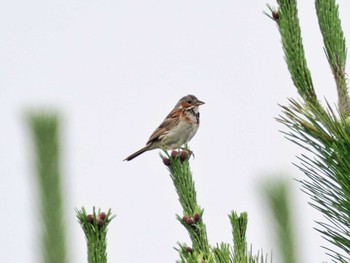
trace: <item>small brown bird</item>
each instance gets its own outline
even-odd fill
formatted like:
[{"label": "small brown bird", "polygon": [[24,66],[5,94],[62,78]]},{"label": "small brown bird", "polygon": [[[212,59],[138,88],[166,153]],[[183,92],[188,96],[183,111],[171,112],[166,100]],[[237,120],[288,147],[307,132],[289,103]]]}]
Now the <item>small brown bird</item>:
[{"label": "small brown bird", "polygon": [[145,147],[127,157],[124,161],[130,161],[144,152],[158,148],[175,149],[185,144],[191,140],[198,130],[200,117],[199,110],[199,106],[204,104],[204,102],[200,101],[193,95],[187,95],[180,99],[173,109],[168,115],[162,123],[152,134],[147,142]]}]

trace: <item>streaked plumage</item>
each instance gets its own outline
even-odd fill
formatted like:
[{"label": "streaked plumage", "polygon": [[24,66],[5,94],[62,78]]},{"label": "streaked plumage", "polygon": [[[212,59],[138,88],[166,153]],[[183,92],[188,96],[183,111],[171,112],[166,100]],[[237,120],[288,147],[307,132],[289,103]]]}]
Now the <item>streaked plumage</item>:
[{"label": "streaked plumage", "polygon": [[185,144],[191,140],[196,133],[198,129],[199,125],[199,106],[205,103],[200,101],[193,95],[187,95],[180,99],[173,109],[168,115],[162,123],[152,134],[147,142],[145,147],[127,157],[125,160],[129,161],[133,159],[146,151],[151,150],[158,148],[175,149]]}]

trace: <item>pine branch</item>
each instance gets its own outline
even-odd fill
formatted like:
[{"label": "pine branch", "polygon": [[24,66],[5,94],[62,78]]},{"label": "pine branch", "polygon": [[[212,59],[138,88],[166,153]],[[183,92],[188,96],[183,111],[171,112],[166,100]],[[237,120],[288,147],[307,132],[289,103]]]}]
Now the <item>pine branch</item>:
[{"label": "pine branch", "polygon": [[274,227],[272,228],[276,230],[276,242],[279,246],[279,250],[282,254],[282,258],[284,263],[289,263],[300,262],[296,258],[295,247],[294,234],[291,215],[289,192],[288,186],[286,182],[282,181],[278,181],[277,182],[275,178],[273,182],[266,182],[263,187],[263,193],[269,205],[274,221]]},{"label": "pine branch", "polygon": [[339,17],[338,6],[335,2],[335,0],[316,0],[315,3],[319,24],[325,47],[324,48],[328,62],[332,70],[336,82],[338,95],[338,105],[340,113],[345,117],[350,116],[350,100],[347,87],[345,68],[346,64],[346,47],[345,38],[341,26],[341,22]]},{"label": "pine branch", "polygon": [[219,244],[221,245],[217,244],[212,250],[214,255],[215,262],[219,263],[223,263],[234,262],[232,257],[229,244],[223,243]]},{"label": "pine branch", "polygon": [[42,221],[43,236],[41,242],[43,257],[44,262],[55,263],[67,262],[66,243],[66,232],[63,221],[63,202],[61,184],[60,162],[59,127],[59,120],[56,114],[50,113],[40,113],[38,114],[30,114],[28,118],[34,144],[36,163],[36,172],[40,201],[40,206]]},{"label": "pine branch", "polygon": [[[262,250],[257,252],[257,255],[253,255],[252,249],[252,245],[248,253],[247,259],[247,263],[268,263],[268,256],[266,253],[265,256]],[[270,258],[270,263],[272,263],[272,255]]]},{"label": "pine branch", "polygon": [[311,205],[323,214],[329,223],[317,222],[320,227],[316,229],[324,236],[324,238],[345,252],[345,255],[331,248],[326,248],[332,257],[341,262],[348,262],[350,258],[346,255],[350,255],[350,182],[349,178],[350,170],[350,164],[349,160],[350,152],[350,136],[347,121],[342,118],[338,119],[334,112],[329,108],[327,115],[321,114],[315,114],[316,110],[311,111],[302,107],[297,101],[291,99],[291,105],[283,107],[283,115],[278,120],[289,128],[291,132],[285,133],[289,140],[300,145],[315,156],[313,158],[303,154],[299,159],[301,164],[296,166],[311,180],[301,180],[303,191],[310,195],[312,201]]},{"label": "pine branch", "polygon": [[247,213],[242,213],[239,215],[235,212],[233,210],[229,216],[232,227],[233,240],[234,248],[234,258],[233,262],[238,263],[247,261],[247,254],[246,247],[247,249],[246,237],[247,221],[248,223]]},{"label": "pine branch", "polygon": [[308,69],[305,57],[300,28],[296,0],[277,0],[279,7],[277,11],[273,10],[269,5],[268,7],[272,13],[271,17],[277,24],[280,34],[286,62],[294,84],[301,96],[307,102],[317,104],[317,98],[312,81],[310,70]]},{"label": "pine branch", "polygon": [[201,209],[197,202],[195,186],[189,166],[189,159],[191,152],[188,148],[179,152],[173,150],[170,156],[165,150],[163,155],[161,155],[163,162],[168,168],[172,180],[179,198],[180,203],[183,209],[183,216],[177,216],[178,221],[185,227],[189,234],[192,243],[192,247],[179,243],[176,249],[179,253],[181,259],[176,262],[181,263],[267,263],[267,255],[259,254],[253,256],[252,251],[247,252],[246,238],[247,220],[247,214],[243,213],[239,216],[233,211],[229,217],[233,228],[234,242],[234,250],[230,248],[229,244],[224,243],[218,244],[214,247],[211,247],[208,242],[206,228],[203,219],[203,209]]},{"label": "pine branch", "polygon": [[269,7],[271,13],[270,17],[276,21],[281,35],[283,48],[286,56],[286,61],[294,83],[302,98],[301,102],[291,99],[289,106],[282,106],[283,113],[277,120],[287,126],[290,132],[284,132],[286,138],[309,152],[312,156],[303,154],[299,157],[300,163],[299,168],[310,179],[301,181],[303,191],[310,195],[312,201],[311,205],[325,216],[327,223],[318,222],[318,230],[326,240],[340,249],[326,248],[329,255],[339,262],[349,262],[350,248],[350,164],[349,160],[350,152],[350,131],[348,117],[350,112],[349,107],[349,98],[346,85],[345,71],[346,53],[345,42],[338,13],[338,7],[333,0],[316,0],[316,7],[319,23],[325,46],[325,52],[336,81],[339,100],[339,112],[334,112],[328,104],[326,109],[320,105],[316,98],[303,52],[295,0],[279,0],[278,12]]},{"label": "pine branch", "polygon": [[178,194],[180,203],[183,209],[183,216],[176,215],[179,222],[185,227],[188,232],[192,242],[192,246],[193,250],[203,255],[204,260],[209,258],[210,252],[210,248],[207,237],[206,228],[202,218],[204,210],[200,208],[197,202],[195,186],[189,166],[189,151],[185,151],[179,152],[173,151],[170,157],[165,150],[166,157],[161,155],[164,163],[168,166],[171,178]]},{"label": "pine branch", "polygon": [[107,239],[108,225],[116,216],[111,214],[110,208],[107,213],[99,211],[96,214],[95,207],[93,207],[93,214],[87,214],[85,208],[83,207],[80,209],[75,209],[78,220],[84,232],[87,244],[87,253],[88,263],[107,263]]}]

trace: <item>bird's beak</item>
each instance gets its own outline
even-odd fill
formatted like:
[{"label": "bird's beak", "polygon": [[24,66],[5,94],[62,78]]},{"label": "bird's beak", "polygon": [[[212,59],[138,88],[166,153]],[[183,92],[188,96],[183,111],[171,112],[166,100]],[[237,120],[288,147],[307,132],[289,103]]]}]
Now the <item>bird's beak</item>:
[{"label": "bird's beak", "polygon": [[197,100],[196,104],[199,106],[205,104],[203,101]]}]

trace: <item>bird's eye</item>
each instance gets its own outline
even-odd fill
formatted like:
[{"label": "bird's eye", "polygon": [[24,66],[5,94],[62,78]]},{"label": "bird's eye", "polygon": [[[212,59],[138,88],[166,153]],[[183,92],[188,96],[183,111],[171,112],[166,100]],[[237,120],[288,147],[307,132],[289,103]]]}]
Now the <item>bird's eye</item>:
[{"label": "bird's eye", "polygon": [[188,104],[192,104],[192,100],[188,100],[186,101]]}]

